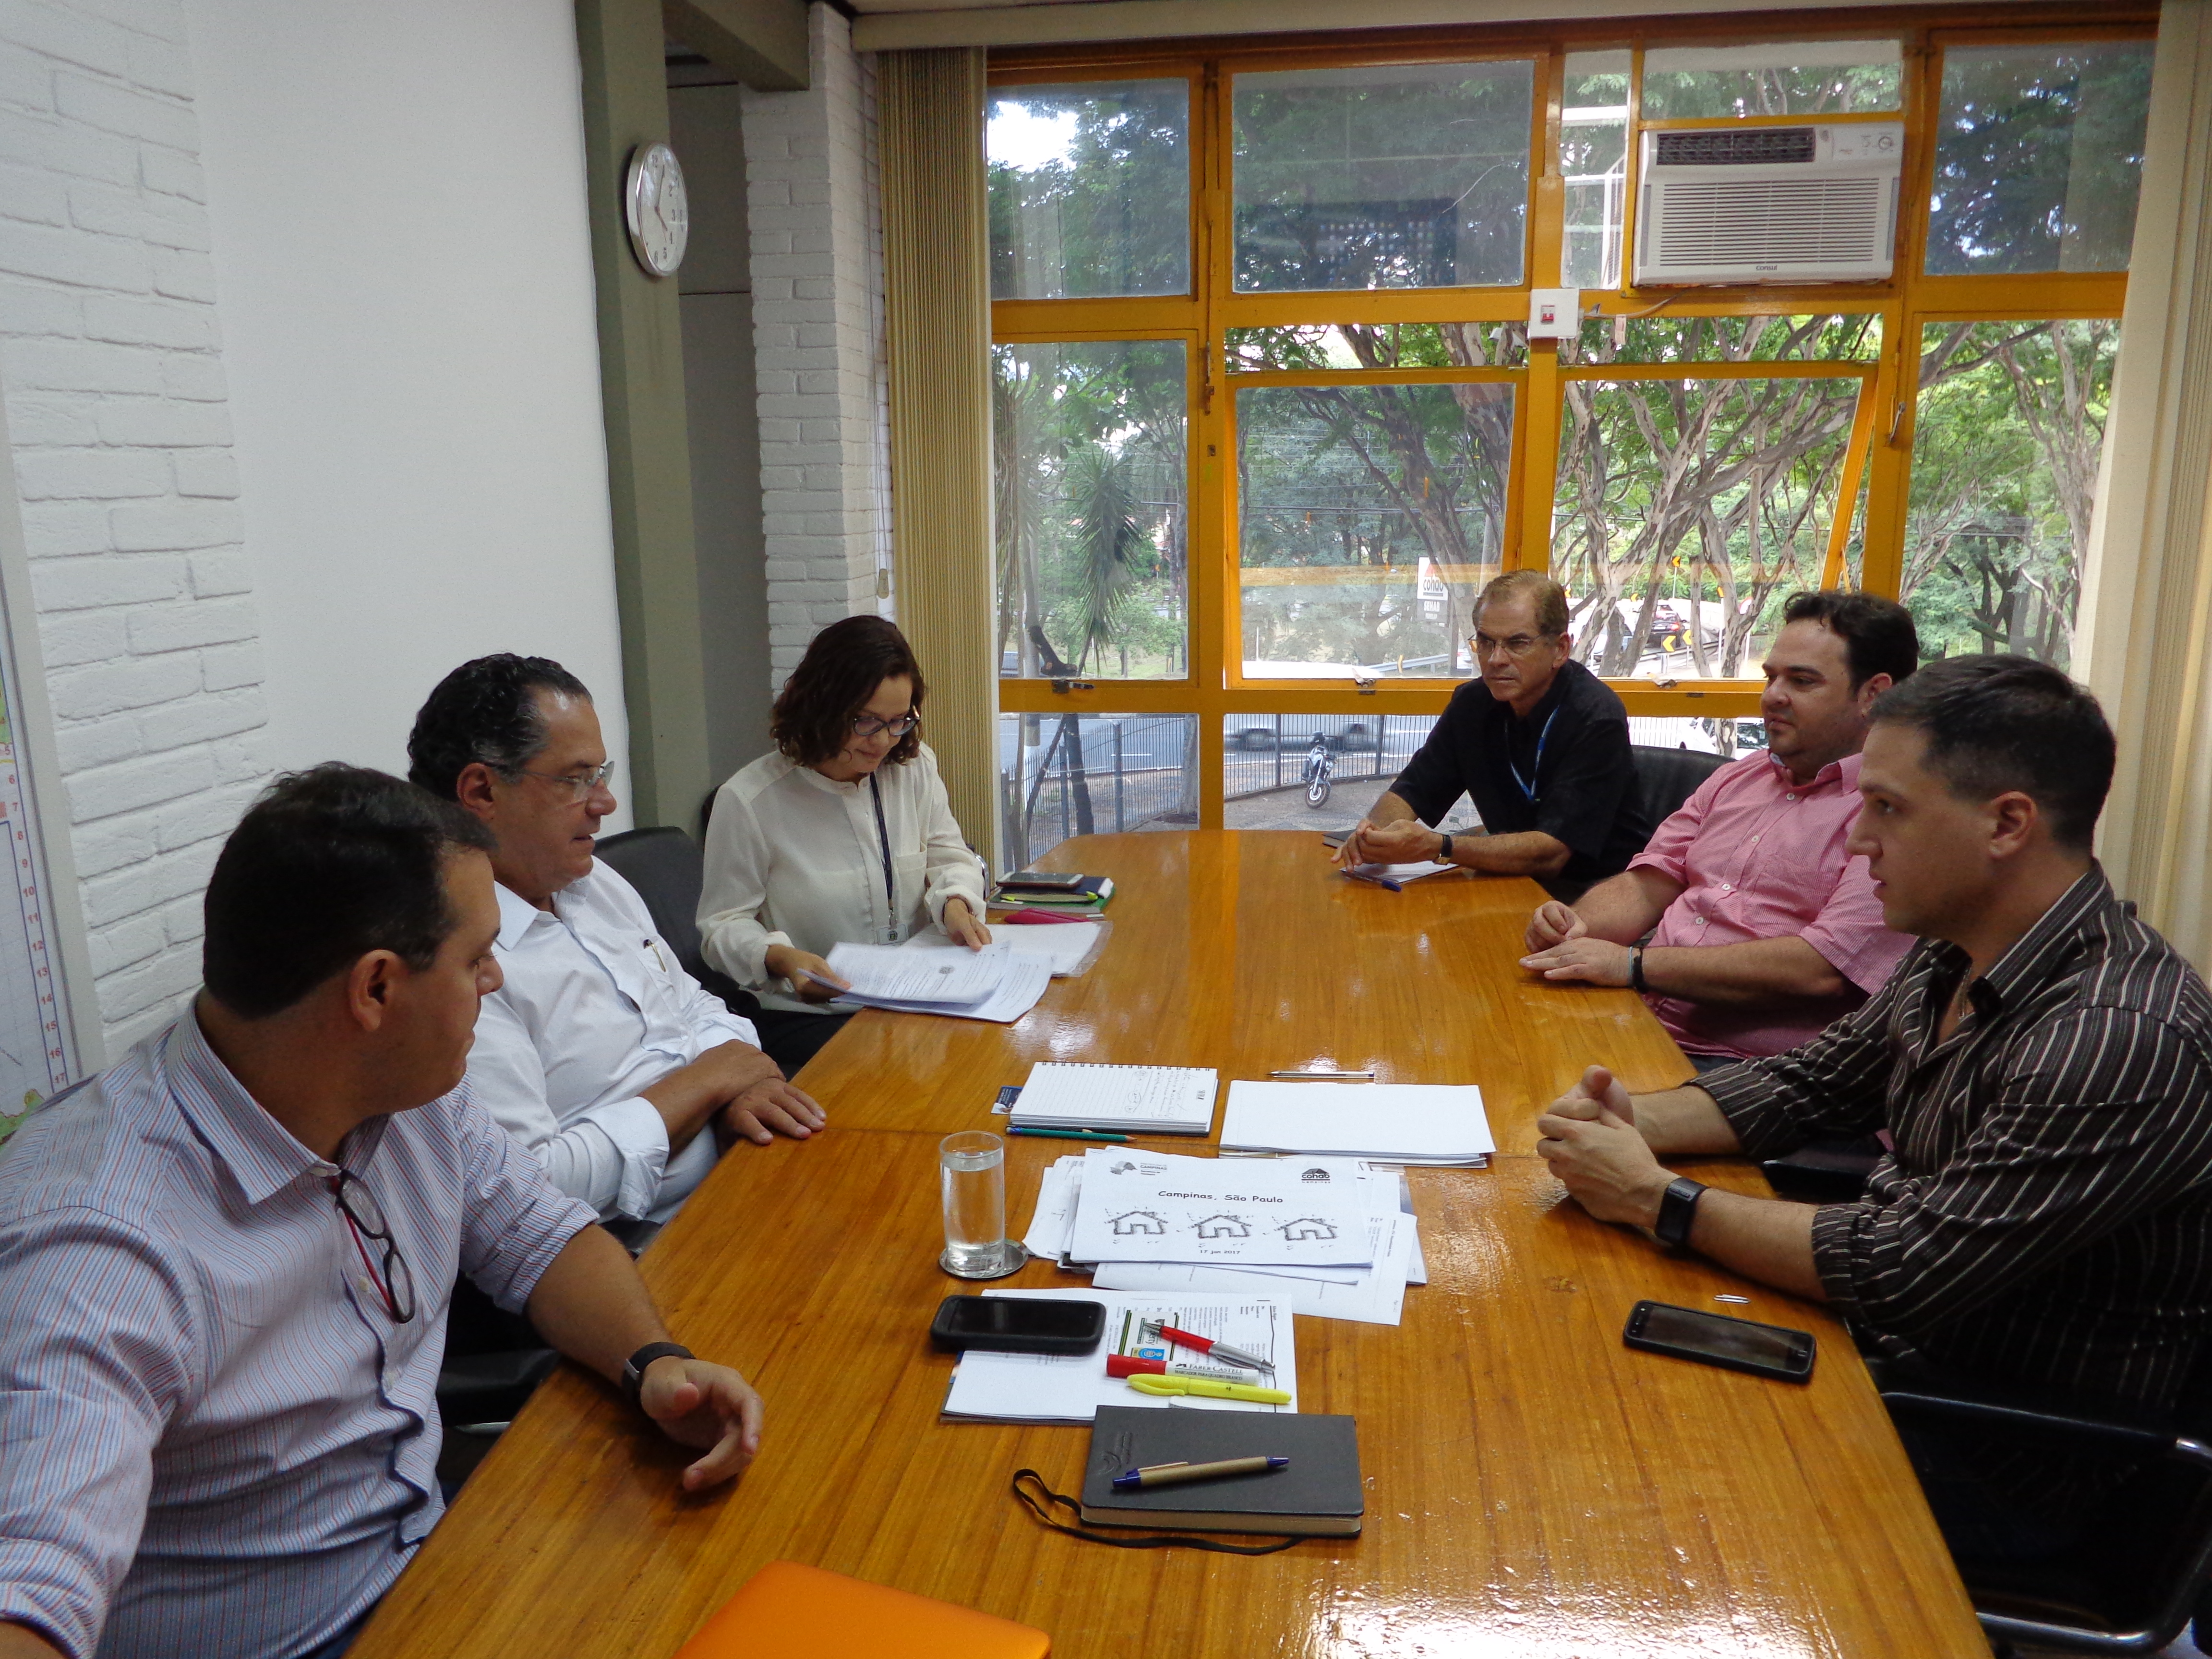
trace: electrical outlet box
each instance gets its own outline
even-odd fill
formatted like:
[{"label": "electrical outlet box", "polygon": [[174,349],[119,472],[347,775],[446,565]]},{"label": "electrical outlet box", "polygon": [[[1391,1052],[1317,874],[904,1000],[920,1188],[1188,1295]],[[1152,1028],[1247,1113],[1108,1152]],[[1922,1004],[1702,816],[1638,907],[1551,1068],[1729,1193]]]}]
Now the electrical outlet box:
[{"label": "electrical outlet box", "polygon": [[1532,339],[1573,339],[1578,335],[1581,319],[1580,294],[1579,289],[1535,289],[1531,290],[1528,337]]}]

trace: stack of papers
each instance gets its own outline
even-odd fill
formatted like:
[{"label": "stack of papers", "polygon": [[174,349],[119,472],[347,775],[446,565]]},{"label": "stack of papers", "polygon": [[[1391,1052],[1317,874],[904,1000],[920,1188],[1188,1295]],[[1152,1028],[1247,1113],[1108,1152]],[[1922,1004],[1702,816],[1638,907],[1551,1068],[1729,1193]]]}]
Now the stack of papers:
[{"label": "stack of papers", "polygon": [[827,957],[831,969],[851,987],[835,1000],[838,1005],[943,1015],[1006,1023],[1018,1019],[1040,1000],[1052,977],[1051,965],[1036,958],[1016,956],[1004,942],[996,941],[979,951],[909,951],[902,947],[838,943]]},{"label": "stack of papers", "polygon": [[1218,1160],[1103,1148],[1061,1158],[1047,1170],[1025,1243],[1033,1254],[1057,1259],[1064,1269],[1091,1272],[1100,1290],[1266,1296],[1283,1303],[1297,1313],[1384,1324],[1400,1323],[1405,1286],[1426,1281],[1407,1186],[1400,1171],[1352,1159]]},{"label": "stack of papers", "polygon": [[1477,1086],[1244,1081],[1231,1083],[1220,1139],[1222,1152],[1295,1153],[1359,1158],[1388,1164],[1479,1166],[1495,1148]]},{"label": "stack of papers", "polygon": [[1385,879],[1401,884],[1429,876],[1452,872],[1459,867],[1456,864],[1429,860],[1393,864],[1370,862],[1352,866],[1347,872],[1369,880]]},{"label": "stack of papers", "polygon": [[[1076,977],[1086,972],[1102,950],[1113,925],[1103,920],[1031,925],[996,923],[994,944],[1003,944],[1013,957],[1046,962],[1054,977]],[[966,951],[968,947],[947,935],[940,927],[933,926],[913,935],[900,949],[915,952]]]},{"label": "stack of papers", "polygon": [[1034,1065],[1009,1117],[1012,1125],[1026,1127],[1097,1127],[1121,1133],[1206,1134],[1211,1127],[1219,1080],[1212,1069],[1049,1062]]},{"label": "stack of papers", "polygon": [[[986,1296],[1098,1301],[1107,1308],[1106,1336],[1097,1351],[1081,1356],[1051,1356],[970,1351],[960,1357],[943,1410],[946,1416],[978,1420],[1089,1423],[1099,1406],[1296,1413],[1297,1384],[1291,1310],[1256,1288],[1216,1296],[1173,1297],[1027,1291],[988,1291]],[[1277,1405],[1198,1396],[1159,1396],[1145,1394],[1106,1374],[1106,1358],[1115,1353],[1205,1364],[1204,1357],[1144,1335],[1146,1322],[1160,1322],[1221,1341],[1271,1361],[1273,1370],[1262,1375],[1262,1385],[1290,1393],[1290,1403]]]}]

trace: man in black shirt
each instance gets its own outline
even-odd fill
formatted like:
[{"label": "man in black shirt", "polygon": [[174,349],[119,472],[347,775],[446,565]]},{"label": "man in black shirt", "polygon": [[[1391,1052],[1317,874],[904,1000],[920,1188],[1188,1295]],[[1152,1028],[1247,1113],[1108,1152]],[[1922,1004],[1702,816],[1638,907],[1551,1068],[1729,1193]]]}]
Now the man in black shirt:
[{"label": "man in black shirt", "polygon": [[[1565,593],[1558,583],[1534,571],[1514,571],[1493,580],[1477,600],[1474,647],[1480,679],[1461,685],[1421,749],[1335,854],[1340,866],[1437,859],[1483,872],[1532,876],[1568,903],[1590,884],[1623,871],[1650,838],[1654,826],[1635,778],[1625,708],[1618,696],[1571,657]],[[1464,793],[1472,798],[1484,826],[1480,836],[1446,836],[1431,829]]]}]

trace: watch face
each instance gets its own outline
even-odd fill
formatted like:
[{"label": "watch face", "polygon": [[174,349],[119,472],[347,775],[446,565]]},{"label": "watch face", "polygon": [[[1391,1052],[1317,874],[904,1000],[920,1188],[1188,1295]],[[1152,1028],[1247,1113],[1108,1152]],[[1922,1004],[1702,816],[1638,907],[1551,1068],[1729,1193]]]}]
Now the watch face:
[{"label": "watch face", "polygon": [[639,148],[631,157],[626,181],[625,215],[633,249],[641,266],[655,277],[672,275],[681,264],[688,240],[688,201],[680,166],[668,143],[656,143]]}]

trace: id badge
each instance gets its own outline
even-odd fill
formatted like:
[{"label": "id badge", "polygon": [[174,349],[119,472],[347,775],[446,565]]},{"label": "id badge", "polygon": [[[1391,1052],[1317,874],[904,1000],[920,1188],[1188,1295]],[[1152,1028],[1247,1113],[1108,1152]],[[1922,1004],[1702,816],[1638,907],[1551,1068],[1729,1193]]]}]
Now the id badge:
[{"label": "id badge", "polygon": [[903,922],[895,921],[882,930],[882,943],[890,945],[897,945],[904,943],[909,935],[910,928]]}]

